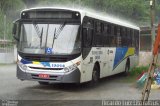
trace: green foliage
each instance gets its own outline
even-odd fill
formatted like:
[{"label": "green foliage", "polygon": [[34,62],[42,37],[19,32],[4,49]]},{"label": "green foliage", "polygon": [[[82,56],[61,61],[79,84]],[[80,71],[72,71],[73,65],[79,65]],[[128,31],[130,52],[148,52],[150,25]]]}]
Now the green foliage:
[{"label": "green foliage", "polygon": [[137,76],[141,74],[143,72],[147,72],[149,67],[150,66],[142,66],[134,68],[130,71],[129,77],[130,76]]},{"label": "green foliage", "polygon": [[19,13],[21,10],[21,9],[25,7],[25,4],[21,1],[23,0],[0,0],[0,25],[1,23],[0,30],[0,39],[5,38],[3,37],[5,33],[5,37],[6,39],[10,39],[12,38],[11,34],[12,30],[12,21],[16,19],[19,14]]},{"label": "green foliage", "polygon": [[126,78],[122,79],[123,82],[136,82],[136,80],[141,73],[142,75],[142,72],[147,72],[149,67],[150,66],[139,66],[141,67],[136,67],[132,69],[131,70],[129,74]]},{"label": "green foliage", "polygon": [[[146,25],[150,25],[150,6],[149,4],[150,0],[39,0],[39,5],[52,6],[56,6],[61,5],[69,7],[78,8],[88,8],[88,7],[93,9],[96,10],[102,11],[102,12],[111,14],[116,16],[125,18],[127,20],[135,22],[138,25],[142,26],[148,24]],[[160,5],[160,2],[157,1],[156,4],[158,5],[155,7],[160,8],[159,3]]]}]

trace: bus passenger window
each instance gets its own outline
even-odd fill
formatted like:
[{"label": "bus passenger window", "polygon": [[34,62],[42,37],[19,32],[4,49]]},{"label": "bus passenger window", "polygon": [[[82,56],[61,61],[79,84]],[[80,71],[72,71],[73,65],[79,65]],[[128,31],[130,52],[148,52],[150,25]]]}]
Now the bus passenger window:
[{"label": "bus passenger window", "polygon": [[117,30],[117,26],[114,26],[114,35],[116,36],[118,31]]},{"label": "bus passenger window", "polygon": [[107,34],[111,34],[111,25],[108,24],[107,27]]},{"label": "bus passenger window", "polygon": [[134,32],[132,28],[131,33],[131,46],[134,47]]},{"label": "bus passenger window", "polygon": [[89,28],[83,28],[83,43],[85,47],[87,47],[91,46],[92,42],[93,30]]},{"label": "bus passenger window", "polygon": [[121,46],[122,42],[122,40],[120,32],[120,28],[121,27],[117,26],[117,46]]},{"label": "bus passenger window", "polygon": [[105,24],[101,23],[101,31],[103,34],[104,30],[104,25]]},{"label": "bus passenger window", "polygon": [[124,28],[123,29],[122,41],[122,45],[126,47],[128,47],[128,42],[129,42],[127,38],[127,30],[128,29]]},{"label": "bus passenger window", "polygon": [[96,22],[96,33],[101,33],[101,23],[100,22]]},{"label": "bus passenger window", "polygon": [[107,24],[104,24],[104,30],[105,36],[107,36],[108,26]]}]

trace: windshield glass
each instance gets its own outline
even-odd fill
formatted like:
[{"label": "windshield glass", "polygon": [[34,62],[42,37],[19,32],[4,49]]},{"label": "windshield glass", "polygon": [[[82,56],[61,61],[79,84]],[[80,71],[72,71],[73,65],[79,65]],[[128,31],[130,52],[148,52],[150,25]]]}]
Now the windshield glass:
[{"label": "windshield glass", "polygon": [[20,38],[19,47],[19,51],[26,53],[39,54],[72,54],[79,53],[80,51],[80,43],[79,24],[69,24],[65,23],[55,24],[46,24],[28,23],[23,23],[25,24],[21,24]]}]

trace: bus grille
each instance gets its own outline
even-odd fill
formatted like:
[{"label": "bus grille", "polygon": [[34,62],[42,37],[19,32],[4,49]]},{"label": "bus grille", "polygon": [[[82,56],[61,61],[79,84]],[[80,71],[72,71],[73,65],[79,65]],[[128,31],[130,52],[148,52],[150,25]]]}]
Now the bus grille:
[{"label": "bus grille", "polygon": [[28,67],[32,69],[36,69],[49,70],[62,70],[64,68],[47,68],[43,67],[45,68],[41,67]]},{"label": "bus grille", "polygon": [[29,61],[37,61],[50,62],[66,62],[68,59],[64,57],[48,57],[34,56],[24,56],[24,60],[25,59]]}]

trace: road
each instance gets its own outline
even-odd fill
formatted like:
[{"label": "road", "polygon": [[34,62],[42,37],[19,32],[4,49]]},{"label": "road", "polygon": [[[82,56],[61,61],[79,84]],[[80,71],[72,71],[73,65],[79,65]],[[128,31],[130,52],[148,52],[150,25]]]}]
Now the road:
[{"label": "road", "polygon": [[[12,64],[8,65],[0,65],[0,99],[3,100],[25,100],[25,102],[27,102],[26,100],[35,100],[38,102],[31,106],[42,106],[38,104],[43,104],[43,106],[50,106],[52,102],[56,103],[56,106],[61,106],[64,104],[70,104],[69,106],[75,106],[77,105],[76,100],[78,101],[81,106],[82,103],[86,104],[91,100],[138,100],[140,99],[142,90],[135,87],[136,86],[132,83],[125,83],[120,80],[125,78],[125,77],[121,75],[117,75],[103,79],[101,80],[97,86],[89,86],[89,84],[88,83],[79,85],[71,84],[53,84],[45,86],[40,85],[36,82],[30,81],[21,81],[16,78],[16,66],[15,64]],[[152,90],[150,95],[150,99],[152,100],[159,99],[160,97],[159,92],[160,94],[160,90]],[[78,100],[87,100],[82,102]],[[99,101],[96,103],[100,104],[102,103]],[[92,101],[94,103],[90,105],[97,104]],[[70,101],[73,104],[71,105]],[[31,103],[35,101],[29,102]],[[45,101],[48,100],[50,101]]]}]

